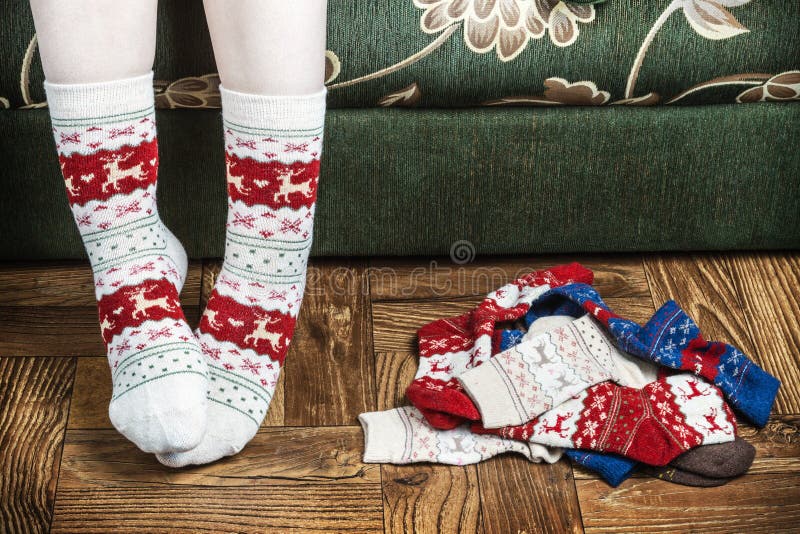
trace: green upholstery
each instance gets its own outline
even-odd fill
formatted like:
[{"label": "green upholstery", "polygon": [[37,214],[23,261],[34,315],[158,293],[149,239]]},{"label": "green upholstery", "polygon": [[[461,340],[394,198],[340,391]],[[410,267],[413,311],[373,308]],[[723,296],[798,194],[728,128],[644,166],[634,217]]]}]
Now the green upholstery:
[{"label": "green upholstery", "polygon": [[[800,4],[795,0],[717,0],[711,17],[709,0],[616,0],[568,5],[558,0],[517,0],[521,16],[531,14],[532,27],[520,22],[510,34],[482,42],[473,24],[512,23],[515,13],[494,11],[476,15],[476,0],[466,2],[470,10],[460,19],[450,0],[329,0],[329,36],[326,73],[330,106],[313,255],[447,254],[454,241],[467,240],[481,253],[780,248],[800,248],[800,106],[787,102],[800,99]],[[193,258],[223,255],[225,197],[218,84],[201,3],[191,0],[159,1],[159,44],[155,69],[161,163],[160,209]],[[82,258],[83,250],[69,212],[53,146],[42,89],[43,79],[27,0],[9,0],[0,29],[0,109],[0,169],[0,259]]]},{"label": "green upholstery", "polygon": [[[777,74],[800,69],[800,3],[796,0],[756,0],[725,11],[731,18],[703,24],[711,29],[700,33],[690,21],[698,24],[699,11],[690,8],[693,4],[708,9],[708,0],[614,0],[594,6],[573,6],[579,12],[590,13],[591,22],[569,19],[563,26],[575,41],[564,47],[563,32],[552,27],[536,38],[527,33],[516,57],[503,62],[495,45],[482,54],[472,50],[468,43],[477,32],[464,29],[465,23],[450,19],[443,29],[427,34],[420,26],[426,10],[416,6],[414,0],[329,0],[329,68],[340,70],[330,82],[330,107],[374,107],[383,99],[416,83],[420,98],[399,102],[424,107],[454,107],[477,106],[500,99],[531,97],[528,101],[544,101],[545,80],[556,77],[571,83],[590,82],[605,96],[594,101],[608,103],[626,99],[626,82],[649,32],[656,27],[661,15],[669,13],[644,54],[633,96],[640,97],[657,92],[661,104],[702,83],[706,86],[679,101],[686,104],[733,103],[739,94]],[[178,80],[216,72],[201,1],[171,0],[159,2],[159,43],[155,69],[159,91]],[[37,54],[31,54],[30,68],[25,68],[25,52],[35,32],[27,0],[10,0],[0,27],[0,97],[5,97],[12,108],[44,101],[41,66]],[[175,100],[163,99],[161,106],[201,106],[210,104],[198,80],[189,80],[173,88]],[[396,71],[357,84],[352,81],[400,64]],[[570,13],[558,0],[541,0],[542,5],[556,5],[555,14]],[[438,46],[415,62],[414,56],[433,44]],[[589,104],[579,88],[572,90],[572,97]],[[438,5],[434,0],[415,0],[420,5]],[[24,99],[20,87],[27,85],[31,97]],[[533,5],[533,0],[518,0],[521,6]],[[499,18],[499,6],[488,19]],[[438,4],[451,4],[454,0],[438,0]],[[555,92],[556,103],[565,95]],[[742,3],[722,0],[718,4]]]},{"label": "green upholstery", "polygon": [[[479,254],[584,251],[621,251],[677,249],[799,248],[800,242],[800,159],[795,148],[800,145],[800,105],[774,104],[655,108],[435,110],[423,113],[405,110],[333,110],[328,116],[313,254],[318,255],[447,254],[455,241],[468,239]],[[68,209],[44,110],[0,112],[0,131],[16,128],[19,146],[1,145],[0,158],[13,173],[0,200],[1,258],[83,258],[83,249]],[[165,220],[194,257],[217,257],[223,254],[225,196],[220,117],[216,112],[160,111],[158,116],[162,161],[158,201]]]}]

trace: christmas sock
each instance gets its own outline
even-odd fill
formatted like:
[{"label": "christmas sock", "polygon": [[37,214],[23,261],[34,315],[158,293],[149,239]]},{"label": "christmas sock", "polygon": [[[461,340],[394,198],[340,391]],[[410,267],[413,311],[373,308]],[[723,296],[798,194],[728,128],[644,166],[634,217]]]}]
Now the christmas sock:
[{"label": "christmas sock", "polygon": [[186,276],[187,258],[179,242],[161,222],[156,205],[158,154],[154,119],[152,73],[135,78],[104,83],[65,85],[45,83],[57,150],[71,208],[93,270],[102,336],[106,344],[112,373],[113,392],[109,410],[110,421],[119,431],[145,452],[166,452],[187,450],[199,443],[205,428],[206,367],[198,344],[186,322],[177,297]]},{"label": "christmas sock", "polygon": [[252,439],[267,412],[293,332],[305,285],[306,267],[311,244],[325,111],[325,90],[306,96],[277,97],[242,94],[221,87],[229,200],[225,260],[199,326],[197,334],[209,366],[209,423],[205,439],[193,450],[185,453],[160,456],[159,461],[170,466],[207,463],[237,453]]},{"label": "christmas sock", "polygon": [[483,435],[473,434],[465,424],[449,430],[442,430],[431,427],[421,412],[414,407],[408,406],[380,412],[370,412],[359,415],[365,438],[365,450],[363,459],[364,463],[382,463],[405,464],[420,462],[431,462],[454,465],[464,465],[477,463],[502,453],[513,452],[524,455],[529,461],[554,463],[561,457],[560,450],[548,448],[538,444],[508,439],[489,434]]},{"label": "christmas sock", "polygon": [[[498,354],[481,366],[462,373],[458,379],[480,412],[482,425],[486,428],[496,428],[524,423],[593,385],[608,380],[615,380],[623,385],[632,385],[633,377],[627,376],[628,364],[641,376],[641,371],[630,363],[626,356],[622,354],[590,315],[585,314],[579,318],[540,334],[528,331],[522,342]],[[561,315],[536,321],[557,324]]]},{"label": "christmas sock", "polygon": [[736,422],[717,387],[686,374],[663,377],[641,389],[619,386],[611,382],[605,382],[595,385],[524,425],[499,429],[487,429],[475,422],[471,428],[475,433],[491,433],[508,438],[525,440],[550,446],[614,453],[638,461],[657,466],[665,465],[685,451],[700,445],[731,441],[735,438]]},{"label": "christmas sock", "polygon": [[623,351],[670,368],[691,371],[716,385],[723,392],[731,406],[737,409],[751,421],[761,427],[765,425],[780,384],[778,380],[763,370],[733,346],[719,342],[709,342],[704,339],[694,321],[672,301],[665,303],[644,327],[632,321],[621,318],[612,312],[592,287],[584,284],[574,284],[550,290],[537,301],[537,307],[530,311],[535,314],[553,307],[565,306],[565,300],[581,307],[599,319]]},{"label": "christmas sock", "polygon": [[406,395],[412,404],[418,408],[432,426],[442,429],[454,428],[467,420],[479,420],[480,414],[455,378],[466,370],[479,365],[491,357],[492,351],[499,339],[494,337],[496,323],[504,321],[513,321],[524,316],[533,301],[548,289],[577,281],[592,282],[593,273],[579,264],[574,263],[540,271],[532,272],[489,294],[479,306],[469,312],[453,318],[437,320],[419,329],[419,344],[420,362],[416,377],[406,391]]},{"label": "christmas sock", "polygon": [[[629,477],[633,472],[637,465],[636,461],[621,456],[590,451],[570,449],[564,449],[563,452],[571,461],[597,473],[612,486],[616,487]],[[567,315],[545,315],[535,318],[529,312],[527,319],[531,322],[526,333],[515,330],[503,330],[499,336],[501,340],[499,350],[505,351],[525,340],[553,329],[567,325],[574,321],[574,317]],[[618,368],[623,371],[619,375],[628,377],[628,383],[622,384],[631,387],[643,387],[657,378],[656,368],[648,362],[626,358],[617,361]],[[580,315],[586,313],[580,308],[573,310],[562,309],[557,311],[573,311]]]}]

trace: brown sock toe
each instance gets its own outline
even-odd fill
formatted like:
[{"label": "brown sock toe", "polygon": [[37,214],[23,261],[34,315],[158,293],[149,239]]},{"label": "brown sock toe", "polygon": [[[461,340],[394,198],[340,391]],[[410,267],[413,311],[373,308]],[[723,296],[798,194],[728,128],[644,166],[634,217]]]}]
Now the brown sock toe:
[{"label": "brown sock toe", "polygon": [[752,463],[755,455],[755,448],[738,436],[734,441],[726,443],[702,446],[689,450],[670,462],[670,466],[706,477],[721,478],[728,478],[738,476],[746,472]]},{"label": "brown sock toe", "polygon": [[696,473],[681,470],[670,466],[664,467],[659,467],[643,466],[642,471],[651,476],[669,482],[682,485],[698,487],[714,487],[726,484],[732,478],[719,478],[702,476]]}]

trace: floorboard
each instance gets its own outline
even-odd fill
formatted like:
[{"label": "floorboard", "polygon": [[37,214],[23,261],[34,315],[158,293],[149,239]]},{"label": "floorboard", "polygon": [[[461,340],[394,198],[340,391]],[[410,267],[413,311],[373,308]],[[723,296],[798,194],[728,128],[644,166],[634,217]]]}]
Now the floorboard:
[{"label": "floorboard", "polygon": [[285,392],[285,424],[291,426],[334,425],[353,425],[359,413],[374,409],[375,387],[370,309],[367,283],[364,274],[365,262],[357,261],[342,262],[318,261],[310,264],[307,288],[297,326],[296,334],[288,353],[284,371],[286,375]]},{"label": "floorboard", "polygon": [[745,319],[754,343],[756,357],[766,370],[782,379],[782,386],[777,398],[775,409],[780,413],[800,413],[800,292],[800,253],[787,254],[737,254],[727,258],[733,278],[733,282],[741,299]]},{"label": "floorboard", "polygon": [[74,358],[29,358],[0,358],[0,464],[2,471],[0,478],[0,532],[47,532],[51,521],[64,437],[75,365]]},{"label": "floorboard", "polygon": [[[112,385],[97,322],[91,274],[85,262],[0,265],[0,532],[220,531],[489,532],[776,532],[796,530],[800,520],[800,260],[799,253],[648,254],[481,258],[462,266],[441,258],[317,259],[310,263],[306,295],[285,368],[266,418],[255,438],[239,455],[207,466],[171,470],[136,448],[113,429],[106,413]],[[763,430],[741,423],[738,433],[756,447],[756,459],[748,474],[720,488],[689,488],[637,475],[613,489],[591,472],[563,461],[550,465],[532,464],[520,456],[503,455],[474,466],[364,464],[359,413],[408,405],[404,392],[417,370],[416,330],[426,322],[467,312],[490,291],[530,271],[577,260],[595,272],[595,286],[615,313],[644,323],[665,300],[674,299],[692,315],[708,338],[736,344],[783,381],[773,415]],[[217,260],[192,263],[181,299],[191,324],[196,324],[221,266]]]},{"label": "floorboard", "polygon": [[625,532],[723,532],[773,533],[795,531],[800,520],[800,485],[796,474],[769,475],[746,475],[723,486],[712,488],[695,488],[673,484],[656,479],[632,478],[613,489],[600,480],[578,480],[577,485],[584,527],[587,533],[600,532],[618,533]]}]

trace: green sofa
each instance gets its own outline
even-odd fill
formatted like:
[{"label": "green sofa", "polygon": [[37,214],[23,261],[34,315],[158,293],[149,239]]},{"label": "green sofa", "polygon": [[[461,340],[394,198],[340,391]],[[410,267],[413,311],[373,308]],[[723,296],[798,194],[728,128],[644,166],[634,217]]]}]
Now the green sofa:
[{"label": "green sofa", "polygon": [[[479,254],[506,253],[778,248],[800,248],[800,104],[800,66],[800,3],[796,0],[614,0],[598,4],[567,4],[558,0],[329,0],[329,36],[326,75],[330,98],[313,255],[392,255],[447,254],[455,241],[468,240]],[[166,222],[182,240],[192,258],[223,256],[225,207],[224,164],[216,71],[201,3],[190,0],[160,1],[159,42],[155,71],[161,160],[159,204]],[[33,26],[27,0],[9,0],[0,23],[0,154],[3,194],[0,198],[0,259],[83,258],[84,251],[69,212],[52,141]]]}]

